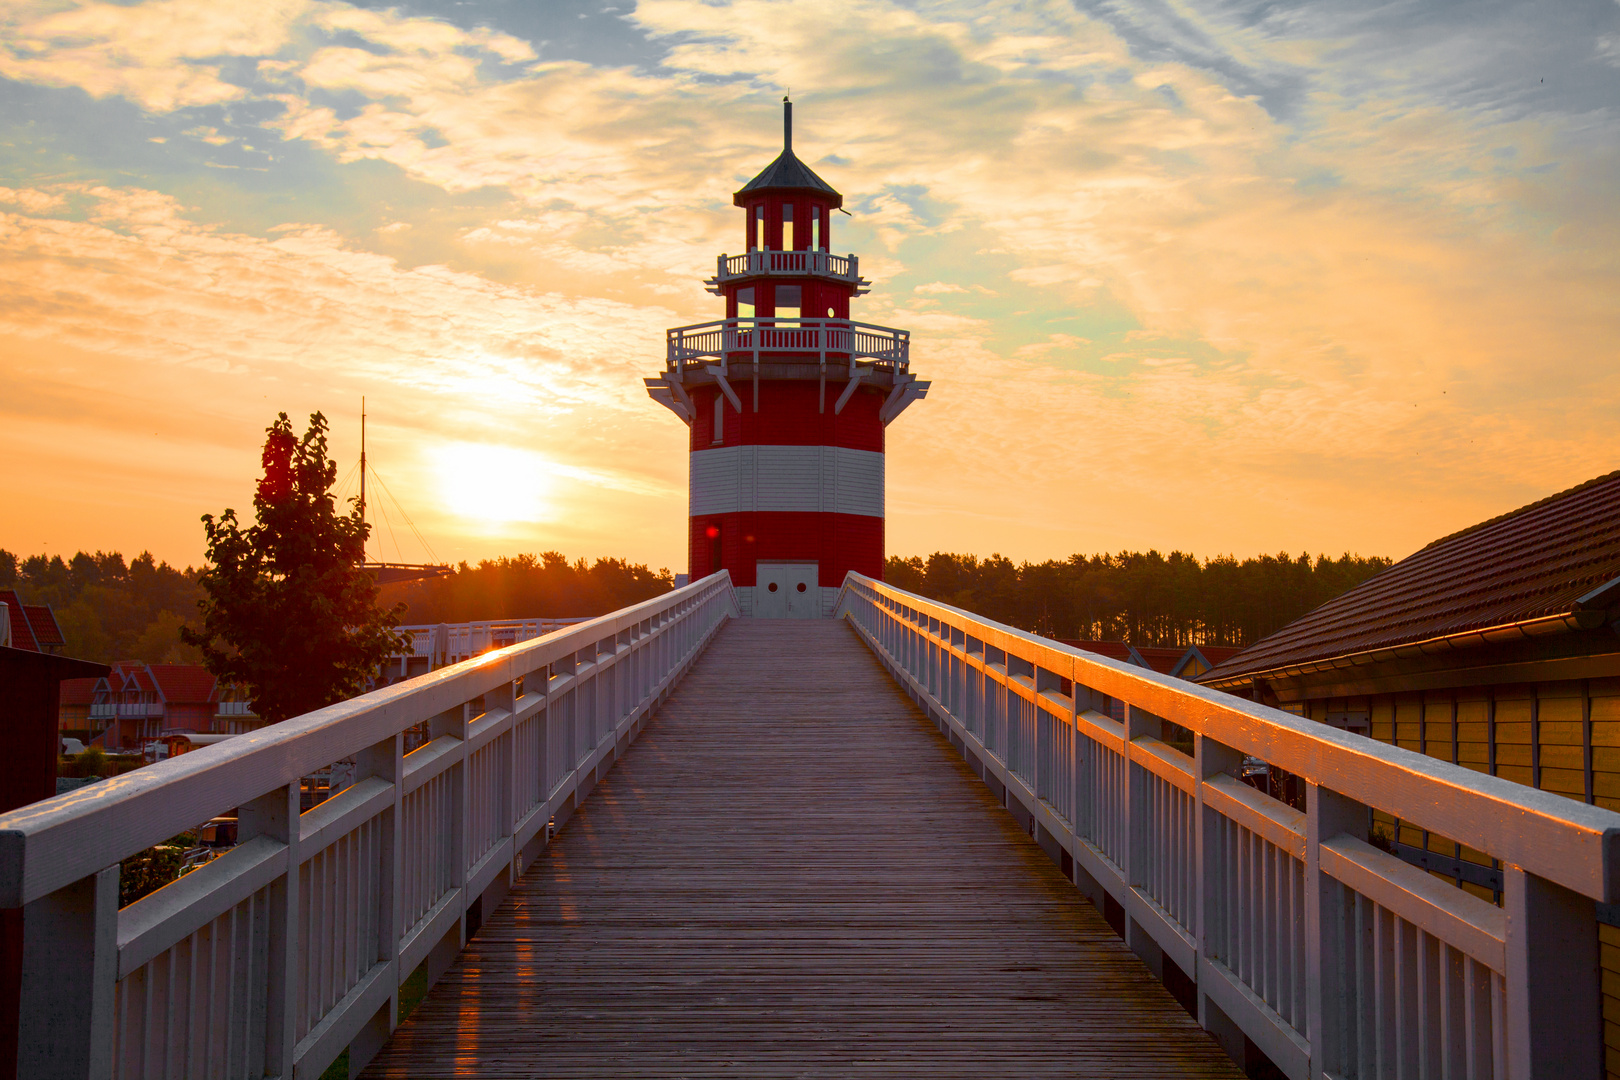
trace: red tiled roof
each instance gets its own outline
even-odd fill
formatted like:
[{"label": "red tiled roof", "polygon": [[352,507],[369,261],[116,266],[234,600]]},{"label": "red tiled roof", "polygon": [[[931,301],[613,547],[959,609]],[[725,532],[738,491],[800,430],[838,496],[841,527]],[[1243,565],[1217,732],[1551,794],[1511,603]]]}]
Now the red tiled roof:
[{"label": "red tiled roof", "polygon": [[[1570,616],[1585,606],[1608,607],[1620,600],[1620,472],[1614,472],[1438,540],[1205,673],[1198,681],[1216,683],[1269,671],[1544,618]],[[1617,588],[1599,597],[1597,591],[1613,583]]]},{"label": "red tiled roof", "polygon": [[63,679],[60,684],[59,705],[87,705],[92,703],[96,686],[100,680],[96,678]]},{"label": "red tiled roof", "polygon": [[25,609],[20,597],[14,589],[0,589],[0,603],[7,604],[11,635],[11,647],[29,651],[40,651],[29,623]]},{"label": "red tiled roof", "polygon": [[1197,650],[1213,665],[1221,664],[1227,659],[1244,651],[1242,647],[1226,647],[1203,645],[1199,645]]},{"label": "red tiled roof", "polygon": [[46,605],[24,605],[24,609],[34,635],[35,641],[42,648],[65,645],[65,640],[50,607]]},{"label": "red tiled roof", "polygon": [[203,667],[198,665],[151,665],[147,670],[155,681],[167,704],[211,703],[217,700],[216,678]]},{"label": "red tiled roof", "polygon": [[1187,647],[1155,647],[1137,646],[1136,651],[1152,670],[1168,675],[1188,652]]}]

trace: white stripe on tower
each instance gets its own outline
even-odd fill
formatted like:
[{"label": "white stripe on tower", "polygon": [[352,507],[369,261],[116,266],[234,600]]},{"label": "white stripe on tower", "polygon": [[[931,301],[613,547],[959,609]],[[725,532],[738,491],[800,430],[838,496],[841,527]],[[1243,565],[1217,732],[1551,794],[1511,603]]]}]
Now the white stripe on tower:
[{"label": "white stripe on tower", "polygon": [[820,512],[884,517],[885,454],[877,452],[825,446],[742,445],[693,451],[690,456],[690,516],[757,511]]}]

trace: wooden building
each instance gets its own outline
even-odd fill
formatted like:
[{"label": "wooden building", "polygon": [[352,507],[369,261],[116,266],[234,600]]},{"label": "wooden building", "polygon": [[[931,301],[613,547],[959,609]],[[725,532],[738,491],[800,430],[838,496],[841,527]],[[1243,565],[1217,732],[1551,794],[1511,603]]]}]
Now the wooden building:
[{"label": "wooden building", "polygon": [[[1620,810],[1620,471],[1598,478],[1441,539],[1206,672],[1199,682],[1441,759],[1606,808]],[[1502,872],[1489,859],[1412,823],[1384,820],[1378,824],[1391,851],[1478,894],[1501,902]],[[1609,1076],[1620,1076],[1620,913],[1600,910]]]}]

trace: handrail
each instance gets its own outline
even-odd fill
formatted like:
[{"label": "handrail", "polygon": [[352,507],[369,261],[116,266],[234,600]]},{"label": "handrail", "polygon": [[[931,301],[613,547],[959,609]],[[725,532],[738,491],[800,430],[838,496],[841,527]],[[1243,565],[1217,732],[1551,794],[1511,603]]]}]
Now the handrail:
[{"label": "handrail", "polygon": [[[1598,1075],[1603,1067],[1596,904],[1620,901],[1620,815],[1313,722],[1189,682],[1073,649],[851,572],[835,607],[1055,858],[1070,860],[1075,882],[1101,906],[1111,901],[1124,910],[1126,941],[1156,967],[1170,960],[1197,986],[1200,1019],[1221,1039],[1234,1026],[1290,1077],[1394,1075],[1394,1071],[1468,1077]],[[1368,842],[1372,809],[1436,832],[1504,862],[1504,909],[1425,872]],[[1237,780],[1245,756],[1259,758],[1304,780],[1308,806],[1303,814]],[[1176,726],[1192,734],[1193,756],[1174,750],[1164,739]],[[1124,724],[1109,719],[1111,700],[1126,704]]]},{"label": "handrail", "polygon": [[864,359],[890,365],[903,374],[909,365],[909,331],[847,320],[797,318],[755,317],[719,320],[668,329],[667,333],[667,367],[680,372],[691,361],[741,362],[750,358],[757,362],[763,352],[814,353],[823,366],[830,361],[849,363]]},{"label": "handrail", "polygon": [[[725,620],[739,612],[725,571],[655,599],[123,775],[0,815],[0,907],[25,909],[19,1075],[132,1077],[177,1074],[179,1061],[192,1061],[191,1075],[317,1075],[348,1046],[355,1072],[392,1029],[398,985],[425,959],[435,979],[465,941],[467,912],[489,913],[516,876],[623,750]],[[238,847],[122,910],[117,907],[119,862],[234,807],[239,816]],[[301,815],[300,779],[345,758],[356,761],[356,783]],[[429,743],[406,754],[405,733],[425,726]]]}]

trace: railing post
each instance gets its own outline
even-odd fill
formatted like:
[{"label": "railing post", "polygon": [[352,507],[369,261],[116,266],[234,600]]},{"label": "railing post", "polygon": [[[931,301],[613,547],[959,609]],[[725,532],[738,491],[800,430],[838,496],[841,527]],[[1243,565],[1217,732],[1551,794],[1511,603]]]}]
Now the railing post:
[{"label": "railing post", "polygon": [[401,817],[404,735],[399,733],[368,748],[357,755],[356,781],[376,777],[392,784],[393,805],[381,816],[380,860],[378,893],[381,903],[377,921],[377,958],[380,963],[392,963],[394,967],[389,999],[368,1021],[349,1046],[349,1076],[357,1076],[387,1041],[398,1022],[399,987],[410,973],[398,970],[399,946],[404,933],[403,917],[404,907],[403,833]]},{"label": "railing post", "polygon": [[[447,826],[450,836],[449,860],[451,875],[447,890],[452,894],[461,891],[460,912],[456,923],[429,952],[427,980],[431,987],[447,969],[466,942],[466,910],[471,901],[465,892],[469,843],[470,815],[469,811],[470,789],[467,752],[468,705],[464,703],[440,714],[430,721],[430,735],[434,738],[449,735],[459,739],[454,762],[445,773],[452,788],[449,799],[451,819]],[[426,842],[433,842],[431,835]]]},{"label": "railing post", "polygon": [[1223,817],[1205,806],[1205,781],[1218,775],[1236,775],[1243,758],[1242,753],[1195,732],[1195,796],[1196,830],[1195,937],[1199,970],[1191,973],[1197,984],[1197,1018],[1201,1026],[1212,1034],[1234,1060],[1243,1061],[1245,1050],[1243,1033],[1207,995],[1203,966],[1215,958],[1212,939],[1217,925],[1225,919],[1228,897],[1222,893],[1222,885],[1230,868],[1225,866],[1226,853],[1221,832]]},{"label": "railing post", "polygon": [[[1124,772],[1125,791],[1123,802],[1126,841],[1123,848],[1125,886],[1129,895],[1146,883],[1147,853],[1155,824],[1148,816],[1146,805],[1149,773],[1135,762],[1133,740],[1143,737],[1162,737],[1162,719],[1127,702],[1125,709]],[[1126,944],[1144,960],[1157,977],[1163,978],[1163,954],[1158,944],[1132,915],[1132,904],[1127,903],[1125,912]]]},{"label": "railing post", "polygon": [[1311,1051],[1310,1076],[1314,1079],[1345,1069],[1352,1032],[1345,1030],[1342,1022],[1347,1004],[1352,1011],[1361,1005],[1341,1000],[1351,986],[1350,958],[1345,953],[1341,887],[1321,869],[1321,844],[1345,833],[1363,841],[1367,838],[1369,807],[1314,783],[1307,783],[1306,873],[1305,878],[1305,951],[1307,1006],[1305,1033]]},{"label": "railing post", "polygon": [[111,1076],[115,989],[117,978],[117,926],[119,902],[119,866],[115,864],[25,905],[22,912],[22,961],[16,1077],[57,1080],[102,1080]]},{"label": "railing post", "polygon": [[292,1076],[296,1035],[297,995],[301,793],[300,781],[294,781],[238,807],[238,842],[262,836],[286,845],[286,873],[271,886],[268,908],[264,1073],[271,1076]]},{"label": "railing post", "polygon": [[1599,944],[1594,900],[1509,864],[1504,867],[1504,903],[1506,910],[1506,1031],[1508,1075],[1513,1080],[1537,1080],[1541,1078],[1602,1076],[1604,1066]]}]

